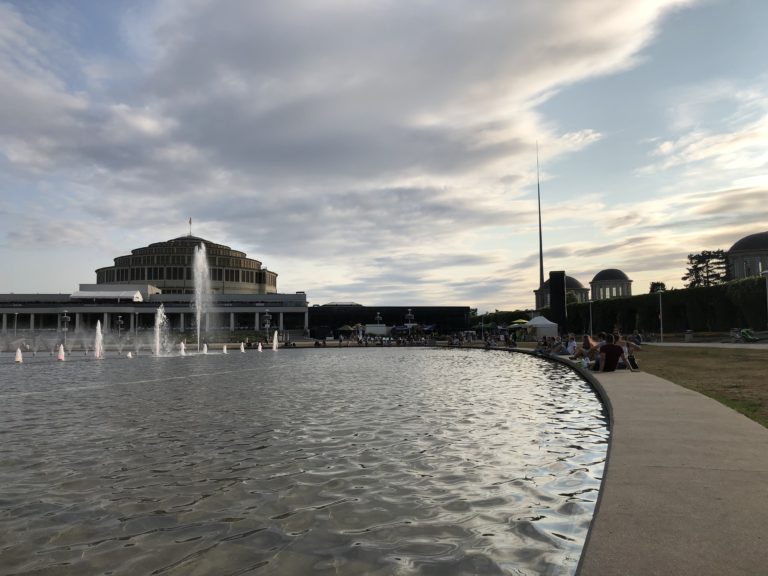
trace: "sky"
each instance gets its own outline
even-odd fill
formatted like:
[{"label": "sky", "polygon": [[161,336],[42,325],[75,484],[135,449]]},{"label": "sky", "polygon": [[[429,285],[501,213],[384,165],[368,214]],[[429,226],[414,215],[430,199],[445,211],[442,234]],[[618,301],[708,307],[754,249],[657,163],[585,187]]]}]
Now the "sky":
[{"label": "sky", "polygon": [[633,294],[647,293],[651,281],[682,289],[687,253],[727,248],[745,235],[768,230],[768,39],[768,3],[763,0],[517,0],[324,0],[256,2],[226,0],[0,1],[0,293],[67,293],[95,280],[95,270],[138,247],[188,234],[190,217],[194,235],[240,250],[277,273],[279,292],[306,291],[310,305],[347,300],[366,305],[463,305],[486,311],[532,308],[539,280],[537,174],[540,181],[545,272],[563,270],[586,285],[602,268],[620,268],[633,280]]}]

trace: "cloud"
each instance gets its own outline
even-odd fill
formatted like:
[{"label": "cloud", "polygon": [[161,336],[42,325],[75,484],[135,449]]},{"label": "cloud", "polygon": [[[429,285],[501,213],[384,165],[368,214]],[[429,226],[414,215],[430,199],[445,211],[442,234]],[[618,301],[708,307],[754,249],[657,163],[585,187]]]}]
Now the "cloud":
[{"label": "cloud", "polygon": [[[281,281],[306,282],[320,294],[332,294],[331,286],[381,302],[385,299],[454,303],[489,297],[500,303],[529,297],[536,279],[535,202],[530,193],[535,181],[535,141],[545,142],[550,164],[593,145],[605,136],[590,126],[562,127],[538,111],[543,101],[572,84],[631,68],[658,30],[660,18],[688,1],[585,2],[483,2],[358,3],[289,1],[280,3],[186,0],[137,5],[110,13],[120,47],[101,51],[50,19],[40,19],[11,4],[0,4],[0,161],[14,180],[13,218],[2,215],[3,244],[37,246],[44,251],[59,235],[86,248],[96,238],[120,251],[183,233],[188,216],[195,220],[195,233],[241,248],[281,271]],[[633,235],[633,227],[663,225],[669,217],[653,206],[628,216],[596,199],[597,214],[585,214],[579,199],[563,203],[557,214],[545,215],[546,225],[574,231],[580,243],[586,232]],[[665,161],[687,162],[753,150],[765,126],[756,120],[742,134],[751,144],[740,147],[723,132],[695,142],[691,136],[668,139],[658,148]],[[548,238],[547,259],[558,266],[570,257],[590,257]],[[45,217],[66,217],[67,226],[31,233]],[[83,23],[90,15],[73,10],[65,17]],[[27,211],[30,205],[49,206],[49,212]],[[66,229],[90,231],[80,237]],[[297,269],[286,272],[281,261]]]},{"label": "cloud", "polygon": [[768,86],[763,79],[756,79],[753,86],[735,85],[731,82],[721,80],[687,88],[676,95],[677,102],[672,108],[671,119],[678,134],[676,138],[660,140],[651,154],[659,160],[640,169],[639,173],[648,174],[666,171],[676,167],[686,167],[690,172],[743,174],[753,170],[764,170],[768,164],[768,156],[764,144],[768,135]]}]

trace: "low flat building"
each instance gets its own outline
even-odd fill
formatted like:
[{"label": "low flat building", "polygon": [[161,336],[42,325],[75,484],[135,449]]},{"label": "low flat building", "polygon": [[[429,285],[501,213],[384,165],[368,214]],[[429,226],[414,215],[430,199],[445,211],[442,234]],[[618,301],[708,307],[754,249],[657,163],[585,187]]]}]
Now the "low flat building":
[{"label": "low flat building", "polygon": [[470,319],[470,306],[365,306],[351,302],[347,303],[333,303],[309,307],[309,323],[311,337],[322,338],[334,335],[341,326],[376,325],[376,335],[380,335],[381,327],[423,328],[427,327],[442,334],[460,332],[469,329]]}]

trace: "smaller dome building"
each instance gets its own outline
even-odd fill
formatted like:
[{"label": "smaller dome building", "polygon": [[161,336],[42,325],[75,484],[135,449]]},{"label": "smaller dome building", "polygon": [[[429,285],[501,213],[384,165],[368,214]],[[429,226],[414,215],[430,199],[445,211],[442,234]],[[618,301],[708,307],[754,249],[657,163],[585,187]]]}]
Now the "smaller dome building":
[{"label": "smaller dome building", "polygon": [[631,289],[632,281],[624,272],[618,269],[604,269],[597,273],[590,283],[592,300],[601,300],[620,297],[628,297],[632,295]]},{"label": "smaller dome building", "polygon": [[[589,289],[585,288],[581,282],[573,277],[566,275],[565,279],[566,287],[566,293],[574,293],[578,302],[586,302],[589,297]],[[550,280],[546,280],[540,288],[534,291],[536,303],[537,310],[550,306]]]},{"label": "smaller dome building", "polygon": [[732,279],[741,279],[759,275],[768,269],[768,231],[747,235],[737,241],[727,252],[727,260],[730,273]]}]

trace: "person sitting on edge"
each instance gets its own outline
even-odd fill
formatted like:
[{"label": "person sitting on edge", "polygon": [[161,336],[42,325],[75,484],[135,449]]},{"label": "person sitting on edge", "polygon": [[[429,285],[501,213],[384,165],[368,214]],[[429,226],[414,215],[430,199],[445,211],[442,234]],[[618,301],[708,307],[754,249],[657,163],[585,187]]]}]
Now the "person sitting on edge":
[{"label": "person sitting on edge", "polygon": [[620,359],[623,361],[624,365],[628,367],[630,371],[634,371],[627,358],[622,347],[614,344],[614,338],[613,334],[606,334],[606,342],[600,349],[600,363],[599,372],[608,372],[615,371]]},{"label": "person sitting on edge", "polygon": [[594,361],[595,357],[597,354],[596,347],[596,343],[590,335],[584,334],[581,345],[577,347],[574,353],[571,357],[571,359],[576,360],[586,358],[590,361]]},{"label": "person sitting on edge", "polygon": [[[622,348],[629,363],[628,365],[635,369],[639,368],[636,361],[635,352],[641,350],[641,346],[630,339],[623,337],[620,333],[614,334],[614,343]],[[623,368],[627,365],[619,361],[618,368]]]},{"label": "person sitting on edge", "polygon": [[566,347],[566,352],[569,356],[573,356],[576,352],[577,346],[574,333],[569,333],[567,342]]},{"label": "person sitting on edge", "polygon": [[559,355],[563,355],[568,354],[566,347],[562,340],[559,336],[554,339],[551,348],[551,354]]},{"label": "person sitting on edge", "polygon": [[544,336],[537,344],[537,346],[535,349],[535,353],[540,354],[549,354],[551,350],[550,343],[549,345],[548,337]]}]

